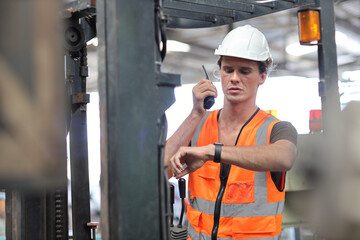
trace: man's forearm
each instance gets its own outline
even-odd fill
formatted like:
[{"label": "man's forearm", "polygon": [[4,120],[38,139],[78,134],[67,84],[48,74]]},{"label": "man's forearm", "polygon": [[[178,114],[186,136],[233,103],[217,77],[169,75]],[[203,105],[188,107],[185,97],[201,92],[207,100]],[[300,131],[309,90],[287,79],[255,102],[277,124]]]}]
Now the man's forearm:
[{"label": "man's forearm", "polygon": [[279,140],[273,144],[261,146],[238,147],[232,146],[224,146],[222,150],[221,157],[221,163],[231,164],[247,169],[255,171],[286,171],[291,168],[296,156],[296,146],[289,141],[285,140]]},{"label": "man's forearm", "polygon": [[[235,165],[239,167],[254,171],[287,171],[291,168],[296,156],[296,146],[288,140],[280,140],[275,143],[269,145],[259,146],[245,146],[241,147],[235,146],[223,146],[221,153],[221,163]],[[171,166],[174,170],[175,176],[178,178],[182,177],[189,173],[194,171],[200,167],[207,161],[214,161],[215,146],[211,144],[201,147],[187,147],[181,148],[171,160]],[[187,163],[187,168],[183,169],[183,163]]]},{"label": "man's forearm", "polygon": [[[184,121],[172,136],[167,140],[165,148],[164,164],[165,166],[169,166],[169,162],[171,157],[178,151],[180,147],[188,145],[193,135],[203,116],[204,115],[194,111],[193,110],[190,114]],[[170,177],[172,175],[170,167],[168,167],[168,173]]]}]

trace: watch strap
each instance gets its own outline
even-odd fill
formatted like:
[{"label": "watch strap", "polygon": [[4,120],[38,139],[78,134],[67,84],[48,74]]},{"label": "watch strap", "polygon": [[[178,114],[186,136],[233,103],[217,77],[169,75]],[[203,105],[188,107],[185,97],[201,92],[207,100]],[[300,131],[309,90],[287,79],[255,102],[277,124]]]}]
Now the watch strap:
[{"label": "watch strap", "polygon": [[223,144],[221,143],[214,143],[215,147],[215,149],[214,160],[212,160],[216,163],[220,163],[221,159],[221,152]]}]

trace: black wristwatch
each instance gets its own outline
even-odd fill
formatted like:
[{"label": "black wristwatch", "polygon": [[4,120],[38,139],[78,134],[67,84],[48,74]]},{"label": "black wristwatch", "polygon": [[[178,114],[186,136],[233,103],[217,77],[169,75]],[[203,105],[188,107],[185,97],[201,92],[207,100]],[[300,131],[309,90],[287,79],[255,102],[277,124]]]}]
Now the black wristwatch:
[{"label": "black wristwatch", "polygon": [[221,152],[223,144],[221,143],[214,143],[215,147],[215,151],[214,160],[212,160],[216,163],[220,163],[221,159]]}]

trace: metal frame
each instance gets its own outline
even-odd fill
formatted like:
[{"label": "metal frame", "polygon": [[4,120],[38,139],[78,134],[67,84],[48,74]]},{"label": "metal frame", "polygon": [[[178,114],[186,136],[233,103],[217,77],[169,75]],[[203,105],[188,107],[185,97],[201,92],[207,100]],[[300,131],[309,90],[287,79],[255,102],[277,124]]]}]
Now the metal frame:
[{"label": "metal frame", "polygon": [[297,7],[314,5],[316,0],[279,0],[272,2],[264,3],[260,3],[253,0],[194,0],[164,0],[163,7],[164,5],[164,15],[168,17],[168,27],[173,28],[198,28],[211,27],[234,23],[240,21],[264,15]]},{"label": "metal frame", "polygon": [[99,33],[98,31],[99,47],[99,83],[102,133],[106,136],[102,143],[102,218],[103,228],[102,235],[104,239],[167,239],[167,231],[165,191],[166,183],[161,160],[159,158],[163,153],[164,139],[163,116],[165,111],[174,101],[173,87],[180,84],[180,77],[176,75],[164,74],[159,72],[161,62],[159,50],[155,43],[155,17],[155,1],[140,1],[110,0],[102,3],[97,6]]},{"label": "metal frame", "polygon": [[340,100],[338,88],[338,77],[337,58],[335,38],[335,29],[334,6],[327,1],[321,0],[316,0],[316,5],[320,10],[321,40],[318,46],[318,54],[319,76],[320,81],[319,86],[319,94],[321,97],[324,126],[324,131],[329,131],[336,127],[336,122],[340,112]]},{"label": "metal frame", "polygon": [[74,66],[70,68],[74,70],[71,99],[72,99],[72,111],[70,129],[70,154],[71,176],[71,185],[73,234],[74,239],[90,239],[91,234],[90,229],[85,226],[90,220],[90,204],[88,158],[87,133],[86,104],[88,100],[88,95],[84,94],[84,84],[82,74],[82,60],[84,56],[81,55],[80,59],[75,59],[67,55],[66,60],[67,66]]},{"label": "metal frame", "polygon": [[[102,198],[102,239],[168,239],[168,217],[167,184],[162,161],[164,153],[166,130],[165,110],[175,101],[173,88],[181,83],[179,75],[161,73],[162,55],[159,50],[159,39],[164,40],[164,35],[157,31],[167,22],[167,27],[184,28],[213,27],[244,20],[292,8],[304,6],[318,6],[324,14],[321,14],[322,30],[322,41],[319,47],[319,63],[320,85],[326,132],[335,135],[330,129],[335,125],[340,108],[337,87],[337,74],[333,1],[323,0],[279,0],[274,2],[261,4],[250,0],[166,0],[162,1],[146,0],[131,1],[123,0],[110,0],[97,2],[97,21],[99,28],[99,84],[101,115],[102,146],[102,174],[101,178]],[[90,207],[87,153],[86,104],[88,100],[86,93],[86,46],[68,52],[66,59],[69,96],[68,104],[72,106],[70,127],[74,239],[91,239],[90,229],[86,225],[90,220]],[[7,239],[67,239],[67,194],[66,189],[32,193],[6,188]],[[91,0],[78,0],[65,4],[64,17],[78,19],[95,13],[95,7]],[[97,33],[88,23],[83,22],[81,31],[85,42]]]},{"label": "metal frame", "polygon": [[[90,197],[89,182],[88,159],[87,130],[86,104],[90,102],[89,94],[86,93],[86,79],[88,75],[87,56],[87,51],[86,42],[96,35],[95,24],[90,15],[87,20],[80,15],[75,13],[67,21],[67,25],[65,25],[65,38],[67,52],[65,57],[66,63],[66,81],[68,93],[68,102],[70,122],[69,126],[70,144],[71,185],[73,235],[73,239],[87,240],[91,240],[91,228],[86,225],[91,222],[90,211]],[[84,8],[83,12],[87,12]]]}]

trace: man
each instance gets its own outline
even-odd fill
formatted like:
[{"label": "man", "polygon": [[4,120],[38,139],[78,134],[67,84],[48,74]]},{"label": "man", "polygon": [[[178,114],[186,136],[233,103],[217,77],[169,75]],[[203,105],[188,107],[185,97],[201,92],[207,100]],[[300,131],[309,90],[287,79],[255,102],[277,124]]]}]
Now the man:
[{"label": "man", "polygon": [[[281,232],[282,214],[285,194],[284,190],[285,172],[291,168],[296,155],[296,130],[290,123],[281,121],[261,110],[256,105],[256,96],[258,87],[264,83],[267,76],[268,69],[273,64],[267,41],[262,33],[255,28],[247,25],[235,29],[228,33],[221,44],[215,52],[220,58],[218,62],[224,98],[224,105],[222,109],[213,111],[205,116],[206,111],[203,107],[203,102],[206,96],[217,96],[217,90],[211,82],[205,79],[199,82],[193,89],[193,107],[192,111],[179,128],[167,142],[165,154],[165,166],[169,166],[169,173],[178,178],[189,174],[189,204],[187,212],[189,239],[277,239]],[[197,147],[188,147],[190,140],[192,145]]]}]

